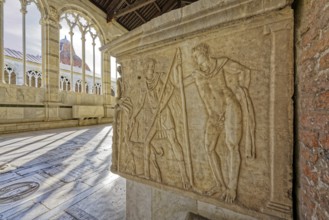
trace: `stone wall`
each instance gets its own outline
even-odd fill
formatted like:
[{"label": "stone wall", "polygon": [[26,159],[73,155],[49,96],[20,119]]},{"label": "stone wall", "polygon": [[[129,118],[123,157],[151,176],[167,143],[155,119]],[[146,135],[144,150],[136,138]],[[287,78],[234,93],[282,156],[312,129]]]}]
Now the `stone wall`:
[{"label": "stone wall", "polygon": [[297,95],[296,128],[298,132],[298,150],[295,154],[299,153],[296,168],[296,172],[298,169],[298,202],[297,206],[300,219],[329,219],[329,116],[329,2],[326,0],[305,0],[303,1],[296,1],[297,10],[295,15],[296,21],[296,79]]}]

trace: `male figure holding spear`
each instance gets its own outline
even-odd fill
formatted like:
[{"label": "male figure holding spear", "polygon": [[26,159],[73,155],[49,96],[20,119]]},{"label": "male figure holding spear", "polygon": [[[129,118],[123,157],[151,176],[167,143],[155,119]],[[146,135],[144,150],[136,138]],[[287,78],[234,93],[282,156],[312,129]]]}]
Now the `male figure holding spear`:
[{"label": "male figure holding spear", "polygon": [[161,73],[155,71],[156,60],[150,58],[145,61],[144,68],[144,74],[146,82],[146,91],[138,105],[139,107],[133,117],[133,122],[144,107],[148,111],[145,111],[151,113],[148,117],[152,118],[152,120],[148,126],[148,131],[145,136],[144,167],[144,177],[149,180],[150,176],[150,159],[152,147],[152,143],[151,142],[156,135],[160,138],[167,138],[174,153],[174,155],[178,163],[184,189],[192,188],[187,174],[182,147],[177,137],[174,120],[172,112],[175,111],[181,111],[181,103],[173,95],[176,89],[178,89],[178,82],[176,82],[175,77],[171,75],[171,70],[168,74],[164,83],[161,79]]}]

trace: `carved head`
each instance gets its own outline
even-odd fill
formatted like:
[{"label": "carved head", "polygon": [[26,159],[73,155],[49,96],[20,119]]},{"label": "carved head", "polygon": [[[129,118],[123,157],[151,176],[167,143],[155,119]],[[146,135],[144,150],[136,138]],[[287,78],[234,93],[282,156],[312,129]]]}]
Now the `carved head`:
[{"label": "carved head", "polygon": [[202,43],[196,46],[197,47],[192,48],[192,56],[194,60],[198,65],[202,65],[203,63],[209,59],[209,45],[204,43]]},{"label": "carved head", "polygon": [[118,65],[117,68],[117,72],[121,77],[122,73],[122,69],[121,65]]},{"label": "carved head", "polygon": [[147,58],[144,63],[144,66],[145,70],[152,69],[154,69],[156,63],[155,59],[151,58]]},{"label": "carved head", "polygon": [[147,75],[153,75],[155,67],[156,61],[155,59],[151,58],[147,58],[144,62],[144,71],[147,77]]}]

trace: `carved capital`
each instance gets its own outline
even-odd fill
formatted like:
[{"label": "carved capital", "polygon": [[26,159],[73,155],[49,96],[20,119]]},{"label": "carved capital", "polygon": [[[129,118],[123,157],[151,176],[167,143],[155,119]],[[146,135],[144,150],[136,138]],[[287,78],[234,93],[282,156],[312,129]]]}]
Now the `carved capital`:
[{"label": "carved capital", "polygon": [[28,3],[26,0],[21,0],[21,8],[20,12],[23,14],[26,14],[27,12],[27,8],[26,10]]},{"label": "carved capital", "polygon": [[47,24],[55,26],[59,26],[60,28],[59,21],[59,16],[57,11],[54,7],[50,7],[50,9],[48,15],[44,18],[42,19],[41,24]]},{"label": "carved capital", "polygon": [[57,21],[59,19],[58,10],[57,12],[56,8],[52,7],[50,7],[49,14],[50,15],[48,15],[50,19]]},{"label": "carved capital", "polygon": [[59,23],[50,19],[46,17],[47,18],[43,18],[40,22],[41,25],[49,25],[58,26],[60,29],[60,27]]},{"label": "carved capital", "polygon": [[32,3],[36,3],[34,4],[38,5],[38,2],[34,0],[20,0],[21,4],[21,13],[26,14],[27,12],[27,5],[31,4]]}]

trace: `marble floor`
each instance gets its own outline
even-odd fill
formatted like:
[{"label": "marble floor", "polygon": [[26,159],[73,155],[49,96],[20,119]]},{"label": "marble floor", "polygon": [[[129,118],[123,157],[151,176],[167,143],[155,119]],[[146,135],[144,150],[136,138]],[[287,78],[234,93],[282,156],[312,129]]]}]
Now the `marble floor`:
[{"label": "marble floor", "polygon": [[50,219],[71,220],[97,220],[118,220],[125,219],[125,180],[110,172],[112,135],[112,128],[109,124],[84,127],[47,130],[4,135],[0,135],[0,219],[13,219],[26,220],[35,219],[46,220]]}]

